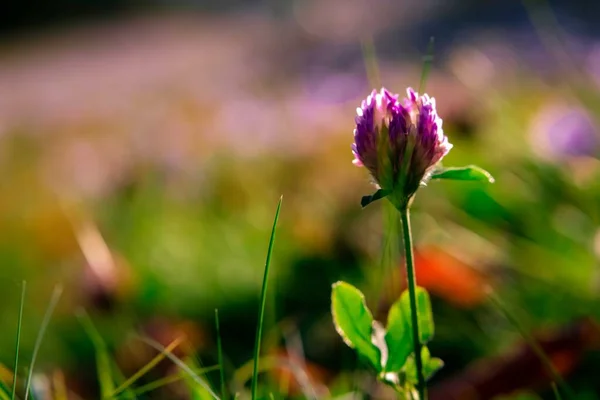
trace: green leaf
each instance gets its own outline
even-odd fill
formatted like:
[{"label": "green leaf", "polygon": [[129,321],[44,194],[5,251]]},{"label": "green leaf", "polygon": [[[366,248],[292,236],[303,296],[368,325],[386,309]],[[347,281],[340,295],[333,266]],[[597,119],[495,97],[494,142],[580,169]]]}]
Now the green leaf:
[{"label": "green leaf", "polygon": [[430,179],[446,179],[450,180],[473,181],[487,181],[491,183],[495,181],[491,174],[485,170],[475,165],[471,165],[463,167],[457,167],[441,168],[434,171]]},{"label": "green leaf", "polygon": [[[432,358],[428,348],[424,346],[421,351],[421,356],[423,364],[423,373],[425,380],[429,379],[440,369],[445,365],[442,360],[438,358]],[[403,369],[405,374],[406,380],[414,385],[417,384],[417,379],[416,366],[413,354],[408,359]]]},{"label": "green leaf", "polygon": [[373,202],[383,198],[389,195],[389,191],[385,191],[382,189],[378,189],[375,193],[371,195],[363,196],[361,200],[361,205],[363,208]]},{"label": "green leaf", "polygon": [[[427,291],[421,287],[416,287],[416,297],[418,320],[418,324],[420,341],[423,345],[432,339],[435,331],[430,299]],[[409,294],[408,289],[402,293],[400,300],[402,308],[403,314],[405,317],[408,325],[411,326],[411,311]]]},{"label": "green leaf", "polygon": [[440,358],[435,357],[431,358],[430,358],[428,362],[424,365],[423,373],[426,380],[430,379],[434,374],[444,366],[444,362]]},{"label": "green leaf", "polygon": [[353,348],[375,368],[378,373],[382,370],[381,361],[381,353],[377,346],[372,342],[373,318],[371,313],[366,305],[364,295],[355,287],[345,282],[339,281],[332,285],[332,311],[333,321],[336,329],[344,341],[349,347]]},{"label": "green leaf", "polygon": [[408,357],[413,350],[413,345],[410,332],[410,326],[408,322],[411,316],[404,314],[402,303],[399,299],[392,306],[389,311],[385,339],[388,350],[388,358],[385,367],[385,372],[398,372],[404,365]]}]

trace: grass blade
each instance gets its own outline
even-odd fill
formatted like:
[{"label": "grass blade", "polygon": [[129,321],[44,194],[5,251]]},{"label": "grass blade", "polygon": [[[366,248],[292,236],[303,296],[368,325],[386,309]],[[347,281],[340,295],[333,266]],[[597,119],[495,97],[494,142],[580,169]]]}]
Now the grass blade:
[{"label": "grass blade", "polygon": [[555,382],[552,383],[552,388],[554,396],[556,400],[562,400],[562,398]]},{"label": "grass blade", "polygon": [[[239,386],[244,386],[248,381],[252,379],[253,373],[253,360],[250,360],[244,364],[237,369],[234,374],[233,379]],[[259,371],[260,373],[271,370],[279,365],[283,365],[281,357],[271,356],[267,356],[263,358],[262,362],[259,367]]]},{"label": "grass blade", "polygon": [[534,338],[522,327],[517,318],[503,303],[493,292],[489,292],[489,297],[491,301],[502,313],[511,324],[521,335],[542,363],[554,381],[558,383],[567,394],[569,399],[575,399],[576,397],[573,391],[564,380],[544,351]]},{"label": "grass blade", "polygon": [[26,384],[24,400],[27,400],[30,392],[33,375],[35,363],[40,347],[51,317],[58,302],[62,293],[62,286],[56,286],[53,292],[49,303],[42,321],[42,323],[35,342],[31,360],[29,368],[28,376]]},{"label": "grass blade", "polygon": [[554,59],[561,75],[567,77],[583,75],[583,70],[573,61],[574,57],[569,51],[565,38],[568,37],[558,21],[556,13],[553,10],[549,1],[545,0],[523,0],[522,3],[535,32],[539,38],[543,47],[547,50],[549,55]]},{"label": "grass blade", "polygon": [[[125,378],[122,372],[114,359],[111,358],[112,363],[111,364],[112,368],[111,369],[112,376],[116,384],[119,382],[124,382]],[[121,393],[118,398],[121,400],[135,400],[137,397],[131,387],[126,387]]]},{"label": "grass blade", "polygon": [[[84,309],[79,309],[76,314],[86,333],[92,342],[96,353],[96,365],[98,377],[98,381],[100,384],[101,394],[102,398],[112,398],[116,395],[115,382],[125,380],[121,372],[115,362],[110,357],[108,353],[107,347],[102,337],[94,325],[91,319]],[[128,399],[135,399],[135,394],[126,386],[118,392],[125,392],[121,398]]]},{"label": "grass blade", "polygon": [[283,333],[287,354],[294,357],[288,357],[291,370],[301,388],[303,394],[306,399],[318,399],[317,393],[311,381],[311,378],[307,371],[307,367],[305,361],[305,356],[301,336],[295,327],[292,331],[292,327],[288,326],[283,328]]},{"label": "grass blade", "polygon": [[[182,373],[172,374],[139,387],[134,390],[134,394],[138,396],[156,389],[178,381],[184,378],[188,375],[186,372],[180,372]],[[204,374],[208,372],[216,371],[219,367],[219,365],[212,366],[198,369],[193,369],[192,371],[197,374]]]},{"label": "grass blade", "polygon": [[0,400],[11,400],[11,390],[3,383],[5,382],[0,381]]},{"label": "grass blade", "polygon": [[[192,400],[210,400],[211,395],[206,389],[195,384],[195,382],[188,377],[190,376],[184,376],[184,383],[189,389]],[[181,360],[192,370],[195,371],[202,369],[201,359],[197,356],[191,355]],[[209,387],[211,388],[210,381],[207,376],[206,379]]]},{"label": "grass blade", "polygon": [[371,87],[376,88],[381,87],[381,80],[380,75],[373,38],[369,36],[361,41],[361,47],[365,64],[365,68],[367,73],[367,79]]},{"label": "grass blade", "polygon": [[216,400],[220,400],[218,396],[215,394],[207,383],[195,373],[193,369],[192,369],[181,360],[159,343],[149,338],[141,337],[137,338],[142,341],[151,347],[165,354],[165,356],[178,366],[189,375],[192,379],[194,381],[201,386]]},{"label": "grass blade", "polygon": [[88,336],[92,342],[96,353],[96,365],[101,395],[101,398],[109,398],[115,390],[114,383],[111,372],[111,364],[106,345],[100,334],[93,324],[88,314],[81,308],[76,314]]},{"label": "grass blade", "polygon": [[15,356],[13,374],[12,390],[11,395],[11,400],[15,400],[16,393],[17,377],[17,373],[19,357],[20,342],[23,312],[24,302],[26,290],[26,283],[27,282],[23,281],[20,301],[20,305],[18,319],[16,338],[15,352]]},{"label": "grass blade", "polygon": [[428,45],[427,52],[423,59],[423,67],[421,75],[418,93],[422,95],[424,93],[426,81],[430,71],[431,65],[433,61],[434,57],[434,46],[435,42],[434,37],[430,37],[429,43]]},{"label": "grass blade", "polygon": [[[148,372],[153,368],[166,357],[165,353],[161,352],[141,368],[129,378],[115,389],[109,397],[111,398],[115,397],[119,394],[124,391],[128,388],[136,381]],[[181,337],[176,339],[168,345],[165,349],[166,352],[171,352],[184,340]]]},{"label": "grass blade", "polygon": [[217,342],[218,360],[220,376],[221,396],[222,400],[226,400],[227,398],[226,387],[225,382],[224,369],[221,338],[220,331],[220,325],[219,318],[218,309],[215,309],[215,319],[217,338]]},{"label": "grass blade", "polygon": [[260,348],[263,325],[267,290],[268,278],[272,253],[276,230],[278,220],[282,202],[283,196],[281,196],[277,206],[270,238],[269,243],[265,265],[261,294],[259,310],[259,317],[257,327],[254,351],[254,362],[252,384],[251,388],[252,400],[256,400],[259,360]]}]

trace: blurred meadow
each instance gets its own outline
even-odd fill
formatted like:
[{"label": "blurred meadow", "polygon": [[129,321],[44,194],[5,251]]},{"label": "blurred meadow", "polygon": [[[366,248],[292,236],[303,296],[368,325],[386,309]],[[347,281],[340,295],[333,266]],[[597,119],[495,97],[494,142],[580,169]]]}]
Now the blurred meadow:
[{"label": "blurred meadow", "polygon": [[[8,1],[0,26],[0,322],[0,381],[11,388],[22,281],[27,283],[20,344],[19,385],[22,389],[42,321],[56,286],[63,289],[40,347],[32,379],[36,399],[100,399],[95,328],[112,365],[128,378],[159,354],[137,337],[145,336],[165,346],[183,337],[174,353],[191,365],[210,367],[218,364],[217,337],[222,344],[227,390],[248,399],[259,298],[270,231],[279,196],[284,195],[271,266],[261,359],[261,385],[276,398],[345,398],[395,398],[387,390],[366,377],[353,352],[345,346],[332,325],[330,310],[331,283],[343,279],[363,290],[376,317],[383,318],[404,285],[397,223],[383,228],[391,207],[383,201],[361,210],[360,197],[373,191],[366,172],[351,165],[355,109],[372,88],[383,85],[401,96],[408,85],[417,89],[430,36],[435,36],[434,58],[425,91],[436,98],[446,135],[455,146],[443,162],[448,165],[479,164],[495,175],[495,184],[432,182],[419,192],[413,213],[418,283],[431,292],[437,332],[429,348],[446,362],[429,384],[430,399],[551,399],[553,379],[531,345],[533,340],[580,399],[600,399],[600,82],[600,5],[593,2],[388,0],[177,1]],[[140,388],[179,371],[171,361],[163,360],[133,384],[139,399],[202,399],[207,394],[184,379],[144,392]],[[219,387],[218,368],[203,375],[215,389]],[[509,315],[488,299],[492,289]],[[220,335],[215,332],[215,308],[219,311]],[[392,241],[383,240],[388,228]]]}]

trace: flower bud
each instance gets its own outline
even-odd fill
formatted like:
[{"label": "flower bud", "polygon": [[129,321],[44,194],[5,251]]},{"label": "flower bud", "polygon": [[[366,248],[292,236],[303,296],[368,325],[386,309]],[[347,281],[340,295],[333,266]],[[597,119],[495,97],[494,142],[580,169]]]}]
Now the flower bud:
[{"label": "flower bud", "polygon": [[382,88],[379,93],[375,90],[365,99],[357,110],[356,125],[354,132],[355,141],[352,148],[355,157],[354,164],[368,169],[375,183],[398,209],[407,207],[412,197],[423,181],[427,180],[434,167],[452,148],[442,130],[442,121],[437,114],[434,99],[425,94],[421,96],[410,88],[406,89],[408,97],[400,102],[397,96]]}]

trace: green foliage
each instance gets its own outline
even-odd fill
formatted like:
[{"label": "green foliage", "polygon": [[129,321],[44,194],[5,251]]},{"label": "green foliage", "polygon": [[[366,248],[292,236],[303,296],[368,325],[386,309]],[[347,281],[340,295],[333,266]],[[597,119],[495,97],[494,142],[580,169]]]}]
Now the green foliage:
[{"label": "green foliage", "polygon": [[385,372],[398,372],[404,365],[408,357],[414,350],[411,338],[410,321],[410,315],[406,315],[403,309],[403,304],[401,300],[397,300],[392,306],[388,314],[388,318],[385,336],[385,341],[388,351],[388,358],[385,367]]},{"label": "green foliage", "polygon": [[[364,296],[356,287],[342,281],[334,283],[332,291],[332,314],[335,327],[344,341],[349,347],[354,348],[361,357],[369,361],[370,365],[378,372],[377,376],[379,380],[393,387],[400,393],[407,393],[413,390],[417,382],[417,378],[411,330],[410,308],[407,290],[402,294],[399,300],[394,303],[389,312],[385,331],[378,322],[373,320],[372,314],[366,305]],[[429,295],[424,288],[418,287],[416,294],[421,343],[425,343],[432,339],[434,332],[434,326]],[[421,351],[424,378],[428,379],[443,366],[443,360],[431,357],[428,347],[423,347]]]},{"label": "green foliage", "polygon": [[[292,320],[303,306],[303,333],[309,331],[328,306],[327,287],[343,273],[356,281],[359,268],[378,278],[356,284],[367,292],[387,295],[388,270],[372,268],[374,233],[370,225],[377,209],[360,214],[352,192],[368,186],[363,174],[350,167],[348,153],[340,150],[338,130],[348,131],[348,117],[339,118],[337,106],[329,125],[319,136],[319,150],[304,156],[274,148],[257,157],[198,156],[189,146],[176,160],[186,166],[185,173],[163,172],[163,154],[157,150],[137,159],[137,146],[125,164],[132,168],[111,170],[116,183],[107,182],[100,195],[85,199],[81,205],[100,226],[109,248],[128,266],[137,286],[133,291],[121,290],[123,305],[110,315],[110,325],[101,330],[107,342],[120,346],[132,324],[144,327],[150,317],[176,317],[206,326],[216,305],[221,312],[225,348],[245,359],[233,361],[235,367],[251,356],[256,324],[255,300],[264,261],[264,244],[272,217],[271,205],[263,199],[285,190],[290,197],[289,221],[281,221],[276,258],[284,266],[277,297]],[[448,165],[480,164],[493,172],[498,184],[432,185],[418,197],[418,207],[426,216],[415,225],[419,237],[431,238],[465,260],[476,260],[478,272],[494,279],[500,297],[511,309],[524,310],[527,333],[567,326],[575,331],[583,315],[598,319],[597,256],[593,250],[600,224],[598,201],[600,190],[598,152],[592,157],[533,158],[540,143],[530,143],[530,134],[537,132],[538,111],[565,94],[522,67],[516,74],[498,72],[516,79],[501,79],[502,85],[463,89],[450,114],[441,113],[450,140],[456,145],[448,157]],[[36,141],[35,156],[23,146],[14,151],[3,145],[7,156],[2,214],[4,234],[1,245],[4,297],[1,312],[8,324],[2,343],[3,360],[12,361],[20,280],[27,279],[30,285],[21,341],[18,394],[22,393],[38,323],[33,323],[43,311],[44,295],[55,281],[66,281],[69,294],[59,322],[48,329],[37,363],[53,369],[76,364],[93,371],[95,358],[81,329],[69,329],[69,311],[75,298],[71,285],[80,285],[71,263],[81,258],[78,249],[65,251],[69,232],[47,212],[55,200],[39,196],[32,178],[39,167],[46,171],[53,152],[92,139],[75,127],[60,134],[49,146]],[[436,305],[435,344],[452,358],[443,358],[457,372],[469,361],[499,355],[517,345],[516,334],[499,315],[485,312],[475,298],[469,307],[455,306],[458,289],[449,282]],[[190,100],[174,93],[167,101],[178,117],[169,119],[198,132],[197,143],[207,156],[215,151],[203,137],[215,137],[213,109],[188,112]],[[130,140],[123,133],[136,123],[136,107],[132,113],[113,120],[87,118],[83,131],[94,133],[108,126],[126,140],[106,135],[106,158],[113,160],[110,148],[128,152]],[[389,352],[385,370],[402,370],[404,336],[400,318],[391,323],[393,308],[387,318],[385,344]],[[598,392],[595,375],[598,358],[593,354],[582,358],[577,371],[567,379],[579,392]],[[436,171],[432,179],[490,182],[490,177],[457,167]],[[574,89],[575,96],[583,95],[593,117],[599,112],[596,85],[587,85],[585,74],[575,74],[582,86]],[[326,345],[319,342],[313,355],[324,368],[350,370],[348,361],[333,362]],[[440,100],[453,94],[442,73],[432,94]],[[309,281],[323,296],[310,296],[310,304],[302,303]],[[270,87],[261,96],[280,99],[269,91],[298,94],[287,87]],[[229,332],[237,315],[253,317],[235,320],[239,342]],[[463,42],[447,52],[460,59]],[[136,395],[157,386],[158,380],[151,385],[135,387]],[[180,379],[187,373],[168,374],[164,382]],[[302,337],[310,348],[321,336]],[[306,130],[308,125],[289,123],[290,129]],[[298,272],[307,265],[316,266],[302,277]],[[258,107],[282,116],[281,110],[266,106]],[[370,65],[375,64],[375,49],[369,49]],[[39,130],[52,132],[57,127],[40,125]],[[340,391],[351,390],[354,375]],[[6,379],[4,390],[11,395],[10,381]],[[568,83],[569,75],[552,76]],[[382,82],[377,77],[370,85],[377,88]],[[80,167],[82,176],[87,176],[85,161]],[[24,222],[37,228],[20,229]],[[178,146],[179,135],[168,145]],[[563,399],[570,398],[561,385]],[[299,82],[286,80],[295,89]],[[215,100],[215,110],[224,106]],[[395,271],[398,257],[392,257]],[[389,247],[399,244],[395,237]]]},{"label": "green foliage", "polygon": [[[417,310],[420,341],[423,344],[429,342],[433,337],[435,331],[430,299],[427,291],[421,287],[417,287],[416,292]],[[410,317],[411,313],[409,293],[408,291],[404,291],[400,297],[400,301],[403,312],[407,319],[407,322],[410,326]]]},{"label": "green foliage", "polygon": [[110,398],[115,391],[115,384],[111,372],[111,362],[107,347],[98,331],[97,331],[88,315],[82,310],[78,314],[81,323],[93,344],[96,355],[96,369],[100,390],[101,398]]},{"label": "green foliage", "polygon": [[332,290],[332,313],[334,324],[338,333],[349,347],[356,349],[359,355],[363,358],[378,372],[382,370],[380,349],[372,342],[373,324],[373,317],[365,302],[365,297],[358,289],[347,283],[339,281],[334,284]]},{"label": "green foliage", "polygon": [[[484,169],[474,165],[471,165],[463,167],[450,167],[446,168],[440,167],[435,170],[429,179],[436,180],[448,180],[471,181],[486,181],[492,183],[495,181],[492,175]],[[386,197],[391,193],[387,190],[379,189],[374,194],[363,196],[361,199],[361,205],[363,208],[376,201]]]},{"label": "green foliage", "polygon": [[373,202],[381,199],[384,198],[389,195],[389,192],[385,190],[381,189],[380,189],[371,195],[363,196],[361,200],[361,205],[363,208]]},{"label": "green foliage", "polygon": [[[442,360],[438,358],[431,357],[430,353],[427,347],[423,346],[421,350],[421,356],[423,364],[423,374],[426,380],[431,378],[438,370],[442,368],[444,364]],[[414,385],[417,383],[417,374],[415,362],[413,354],[408,359],[401,372],[404,378],[409,384]]]},{"label": "green foliage", "polygon": [[475,165],[470,165],[463,167],[453,167],[436,169],[431,176],[431,179],[459,180],[462,181],[486,181],[492,183],[495,181],[491,174],[485,170]]}]

